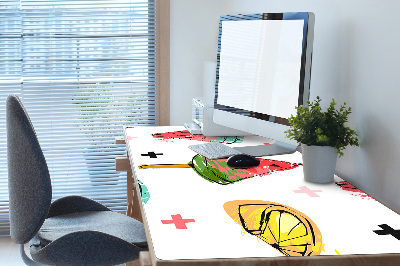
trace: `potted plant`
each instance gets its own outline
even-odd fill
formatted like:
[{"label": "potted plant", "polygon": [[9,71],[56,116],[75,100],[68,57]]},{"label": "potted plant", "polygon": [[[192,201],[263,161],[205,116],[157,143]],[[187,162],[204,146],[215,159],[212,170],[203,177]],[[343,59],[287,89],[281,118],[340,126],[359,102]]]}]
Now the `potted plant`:
[{"label": "potted plant", "polygon": [[[97,83],[92,85],[83,84],[78,87],[75,94],[72,99],[77,108],[79,120],[77,120],[76,125],[88,138],[88,144],[81,147],[85,149],[83,153],[87,167],[89,175],[93,185],[118,185],[118,177],[114,178],[102,179],[101,176],[105,175],[110,177],[119,175],[119,172],[111,173],[101,173],[108,170],[108,166],[103,163],[108,160],[113,160],[114,152],[123,155],[125,151],[125,147],[114,143],[115,133],[115,125],[120,122],[126,122],[131,121],[129,117],[132,107],[123,104],[124,101],[129,101],[131,96],[125,97],[119,96],[114,87],[113,83],[105,84]],[[99,138],[100,129],[103,135]]]},{"label": "potted plant", "polygon": [[318,96],[314,102],[308,101],[308,106],[303,105],[296,108],[297,112],[296,116],[292,115],[289,119],[290,129],[285,132],[287,137],[295,140],[302,144],[303,168],[306,181],[321,183],[333,182],[334,172],[338,155],[343,156],[343,151],[348,145],[359,146],[357,135],[355,131],[345,125],[348,120],[348,116],[351,112],[351,107],[346,108],[346,102],[341,106],[339,110],[335,109],[336,103],[333,98],[326,112],[322,111],[320,104],[321,100]]}]

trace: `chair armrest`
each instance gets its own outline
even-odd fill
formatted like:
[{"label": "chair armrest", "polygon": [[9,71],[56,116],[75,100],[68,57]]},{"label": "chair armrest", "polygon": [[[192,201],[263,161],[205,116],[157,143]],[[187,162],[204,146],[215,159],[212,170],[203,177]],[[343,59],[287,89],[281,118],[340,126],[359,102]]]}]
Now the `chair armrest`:
[{"label": "chair armrest", "polygon": [[49,212],[47,218],[56,216],[75,212],[90,211],[111,211],[110,209],[103,205],[93,200],[80,196],[69,196],[58,199],[51,204]]}]

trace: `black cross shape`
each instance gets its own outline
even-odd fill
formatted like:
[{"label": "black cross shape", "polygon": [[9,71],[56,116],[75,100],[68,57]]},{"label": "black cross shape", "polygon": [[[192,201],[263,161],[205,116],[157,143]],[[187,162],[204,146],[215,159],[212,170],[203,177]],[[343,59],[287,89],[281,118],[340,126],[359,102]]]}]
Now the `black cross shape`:
[{"label": "black cross shape", "polygon": [[384,230],[376,230],[372,231],[379,235],[391,235],[397,239],[400,240],[400,230],[395,230],[388,225],[386,224],[380,224],[382,225],[377,225],[383,229]]},{"label": "black cross shape", "polygon": [[157,158],[157,155],[163,155],[163,153],[156,153],[152,151],[153,152],[148,152],[148,154],[141,154],[141,156],[149,156],[151,158]]}]

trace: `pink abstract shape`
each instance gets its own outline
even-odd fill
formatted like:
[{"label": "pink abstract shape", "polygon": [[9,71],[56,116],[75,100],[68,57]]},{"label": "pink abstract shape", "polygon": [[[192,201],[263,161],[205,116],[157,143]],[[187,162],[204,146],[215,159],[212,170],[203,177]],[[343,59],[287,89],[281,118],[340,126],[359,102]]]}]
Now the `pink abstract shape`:
[{"label": "pink abstract shape", "polygon": [[324,192],[321,190],[312,190],[305,186],[303,186],[299,188],[301,189],[299,190],[294,190],[295,193],[305,193],[309,195],[311,197],[320,197],[319,195],[314,192]]}]

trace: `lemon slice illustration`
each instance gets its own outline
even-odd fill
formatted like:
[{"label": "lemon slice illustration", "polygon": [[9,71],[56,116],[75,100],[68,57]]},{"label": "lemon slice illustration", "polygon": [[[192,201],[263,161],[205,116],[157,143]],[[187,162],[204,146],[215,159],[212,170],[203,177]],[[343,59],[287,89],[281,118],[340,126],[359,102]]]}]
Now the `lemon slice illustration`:
[{"label": "lemon slice illustration", "polygon": [[273,247],[286,256],[310,256],[319,255],[323,247],[321,234],[318,228],[311,219],[301,212],[293,208],[278,203],[263,201],[245,200],[229,201],[224,204],[224,209],[233,220],[242,226],[249,233],[256,236]]}]

